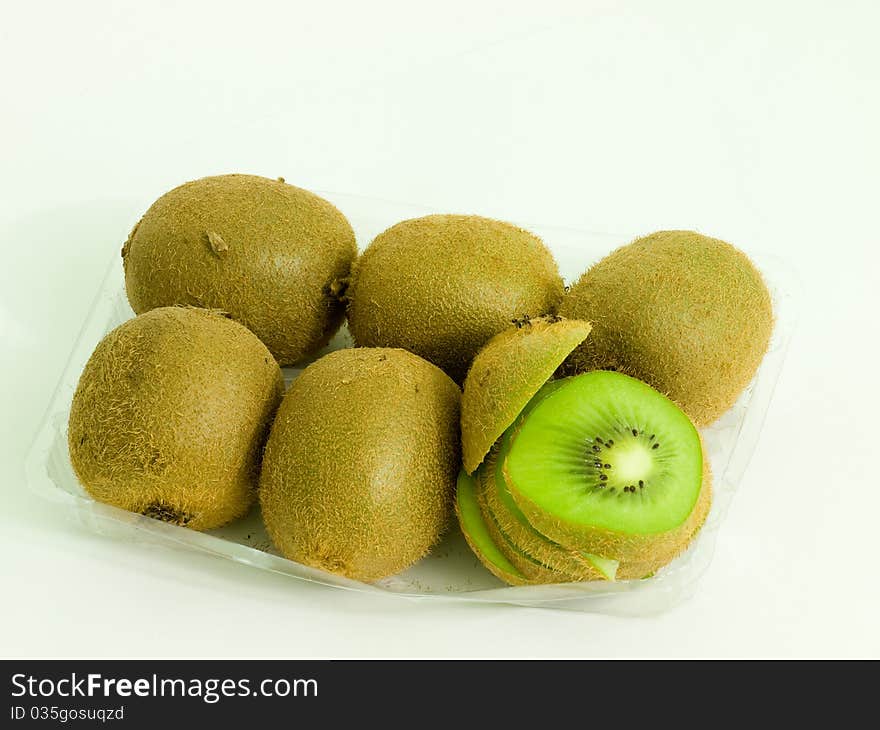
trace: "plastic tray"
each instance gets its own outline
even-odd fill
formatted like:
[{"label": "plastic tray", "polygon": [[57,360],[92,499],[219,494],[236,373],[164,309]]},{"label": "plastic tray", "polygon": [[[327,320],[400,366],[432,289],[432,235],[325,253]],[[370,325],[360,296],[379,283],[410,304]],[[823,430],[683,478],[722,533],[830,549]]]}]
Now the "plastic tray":
[{"label": "plastic tray", "polygon": [[[714,474],[714,503],[706,525],[688,551],[648,580],[513,587],[505,586],[479,564],[455,525],[434,552],[407,571],[373,584],[364,584],[289,561],[276,553],[263,527],[257,507],[245,518],[221,529],[200,533],[95,502],[79,485],[69,461],[66,434],[70,404],[80,374],[95,345],[111,329],[134,315],[125,296],[122,266],[117,251],[126,231],[119,231],[119,240],[106,242],[114,256],[26,460],[26,474],[31,490],[61,503],[90,528],[99,533],[141,543],[202,551],[254,567],[337,588],[390,595],[406,599],[504,603],[626,615],[649,614],[664,610],[690,595],[711,560],[721,523],[751,456],[764,420],[794,326],[796,278],[786,263],[771,256],[754,256],[773,294],[777,320],[770,348],[752,384],[728,413],[703,432]],[[562,275],[570,282],[595,261],[631,237],[523,223],[542,237],[557,257]],[[361,249],[377,234],[397,221],[435,211],[366,198],[325,193],[351,220]],[[344,328],[329,345],[327,351],[350,345],[350,337]],[[296,377],[301,368],[285,369],[287,383]]]}]

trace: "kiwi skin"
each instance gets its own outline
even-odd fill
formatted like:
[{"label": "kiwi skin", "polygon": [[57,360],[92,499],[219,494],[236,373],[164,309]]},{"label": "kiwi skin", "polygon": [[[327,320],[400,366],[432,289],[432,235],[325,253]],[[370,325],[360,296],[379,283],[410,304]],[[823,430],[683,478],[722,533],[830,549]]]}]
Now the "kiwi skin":
[{"label": "kiwi skin", "polygon": [[319,350],[340,327],[345,309],[339,298],[356,252],[355,236],[347,220],[331,203],[305,190],[265,177],[234,174],[208,177],[186,183],[161,196],[140,219],[122,249],[127,295],[136,314],[161,306],[182,305],[221,309],[256,333],[283,366],[298,362]]},{"label": "kiwi skin", "polygon": [[279,408],[266,449],[260,485],[260,499],[267,531],[280,552],[292,560],[361,581],[375,581],[404,570],[425,555],[439,539],[449,521],[460,460],[458,425],[460,390],[440,369],[404,350],[385,348],[354,348],[335,351],[310,364],[293,383]]},{"label": "kiwi skin", "polygon": [[552,254],[538,237],[512,224],[472,215],[432,215],[400,222],[377,236],[356,262],[347,293],[349,328],[358,346],[400,347],[411,351],[439,366],[458,382],[462,382],[473,357],[491,337],[510,326],[512,320],[554,313],[563,295],[563,284]]},{"label": "kiwi skin", "polygon": [[588,320],[594,325],[590,338],[569,357],[565,365],[566,375],[596,369],[613,369],[643,380],[675,401],[699,427],[710,424],[731,407],[753,377],[767,349],[774,324],[771,296],[758,270],[745,254],[726,242],[691,231],[659,231],[617,249],[583,274],[567,293],[560,308],[560,315]]},{"label": "kiwi skin", "polygon": [[557,315],[520,321],[493,337],[480,351],[474,359],[464,384],[462,400],[462,446],[464,467],[470,474],[476,469],[494,444],[514,421],[531,399],[550,378],[571,352],[575,348],[588,337],[591,327],[589,323],[578,320],[564,320]]},{"label": "kiwi skin", "polygon": [[[508,487],[528,520],[539,532],[555,542],[571,549],[617,559],[623,565],[628,563],[656,568],[664,566],[686,549],[704,523],[710,511],[712,500],[712,476],[708,458],[703,447],[703,476],[701,488],[693,509],[685,521],[678,527],[662,533],[647,535],[631,535],[610,530],[596,528],[586,529],[559,519],[541,509],[519,492],[510,477],[506,467],[501,468]],[[628,571],[620,578],[631,577]]]},{"label": "kiwi skin", "polygon": [[268,350],[247,328],[213,311],[190,308],[158,308],[128,321],[111,331],[98,345],[82,372],[72,403],[68,429],[68,443],[72,465],[82,485],[96,500],[162,520],[198,530],[213,529],[245,514],[255,500],[262,449],[283,390],[282,372]]}]

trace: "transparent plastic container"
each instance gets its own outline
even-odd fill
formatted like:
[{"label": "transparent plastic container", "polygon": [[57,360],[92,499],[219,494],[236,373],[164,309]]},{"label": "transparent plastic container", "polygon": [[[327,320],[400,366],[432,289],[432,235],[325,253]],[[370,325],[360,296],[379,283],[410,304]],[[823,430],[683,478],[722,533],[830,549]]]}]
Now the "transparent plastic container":
[{"label": "transparent plastic container", "polygon": [[[774,257],[754,255],[755,263],[763,273],[774,298],[776,324],[770,348],[754,380],[733,408],[712,426],[702,431],[713,469],[714,504],[706,524],[688,551],[648,580],[508,587],[486,571],[469,549],[455,524],[431,554],[406,572],[368,585],[290,561],[276,553],[262,524],[258,506],[243,519],[225,527],[203,533],[167,524],[94,501],[78,484],[68,456],[66,432],[71,401],[81,372],[98,341],[110,330],[133,316],[125,295],[122,265],[117,251],[126,231],[119,231],[119,240],[107,242],[114,255],[28,456],[25,469],[29,486],[34,492],[65,505],[73,516],[98,533],[144,544],[205,552],[257,568],[339,589],[384,594],[406,600],[502,603],[624,615],[645,615],[665,610],[691,595],[711,560],[718,531],[757,442],[795,324],[797,279],[786,263]],[[569,283],[593,263],[630,237],[532,224],[522,224],[542,237],[555,255],[563,275]],[[381,231],[400,220],[434,212],[423,208],[360,197],[324,193],[349,217],[362,249]],[[350,346],[351,340],[344,327],[324,351]],[[284,375],[289,384],[302,368],[287,368]]]}]

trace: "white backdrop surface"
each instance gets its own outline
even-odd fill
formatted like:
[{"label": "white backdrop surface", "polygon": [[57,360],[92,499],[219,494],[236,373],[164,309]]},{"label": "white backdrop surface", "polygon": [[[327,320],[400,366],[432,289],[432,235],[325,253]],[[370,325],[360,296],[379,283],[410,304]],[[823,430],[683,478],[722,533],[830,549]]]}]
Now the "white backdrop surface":
[{"label": "white backdrop surface", "polygon": [[[874,2],[742,2],[724,7],[697,2],[544,2],[344,3],[8,2],[0,11],[0,383],[0,654],[7,656],[765,656],[880,655],[876,618],[880,597],[874,564],[880,496],[874,417],[878,410],[878,193],[880,189],[880,50],[875,37],[880,10]],[[280,176],[301,187],[409,202],[446,210],[615,233],[627,237],[665,227],[693,228],[788,260],[801,276],[800,321],[757,449],[720,534],[714,560],[693,599],[658,617],[630,619],[494,606],[413,605],[313,586],[197,555],[159,551],[90,534],[24,488],[23,459],[110,258],[153,198],[186,179],[232,171]]]}]

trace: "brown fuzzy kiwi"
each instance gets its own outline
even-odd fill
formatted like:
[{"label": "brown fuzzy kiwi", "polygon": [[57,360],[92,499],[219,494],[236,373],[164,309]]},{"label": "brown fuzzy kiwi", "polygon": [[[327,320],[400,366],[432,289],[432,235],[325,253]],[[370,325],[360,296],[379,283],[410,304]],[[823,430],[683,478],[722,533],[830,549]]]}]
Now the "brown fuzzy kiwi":
[{"label": "brown fuzzy kiwi", "polygon": [[699,425],[709,425],[731,406],[751,380],[768,347],[774,321],[770,294],[759,272],[745,254],[728,243],[690,231],[660,231],[623,246],[589,269],[565,296],[559,312],[566,317],[588,319],[593,325],[592,335],[568,359],[564,368],[569,374],[596,369],[614,369],[647,382],[676,402]]},{"label": "brown fuzzy kiwi", "polygon": [[235,174],[202,178],[177,187],[158,199],[135,226],[122,250],[127,293],[136,314],[166,305],[189,305],[223,310],[255,332],[282,365],[294,364],[321,348],[339,327],[345,310],[339,299],[356,252],[355,237],[347,220],[331,203],[307,191],[274,179]]},{"label": "brown fuzzy kiwi", "polygon": [[109,333],[94,350],[80,378],[71,407],[68,432],[70,459],[80,482],[95,499],[131,511],[198,530],[212,529],[243,515],[255,500],[262,449],[283,390],[282,372],[268,350],[247,328],[217,313],[195,308],[158,308],[124,323]]},{"label": "brown fuzzy kiwi", "polygon": [[424,556],[442,535],[450,516],[460,456],[458,425],[460,390],[439,368],[406,351],[388,348],[361,348],[333,351],[306,368],[289,389],[275,418],[263,463],[260,496],[265,524],[274,543],[287,558],[362,581],[373,581],[400,572]]},{"label": "brown fuzzy kiwi", "polygon": [[477,354],[465,380],[462,401],[462,446],[464,467],[470,474],[478,467],[492,446],[506,429],[511,425],[529,401],[552,375],[571,352],[588,337],[591,327],[588,322],[550,317],[523,320],[492,338]]},{"label": "brown fuzzy kiwi", "polygon": [[[508,487],[528,520],[538,531],[559,544],[572,549],[615,558],[623,564],[637,565],[636,572],[641,572],[643,566],[651,566],[650,572],[667,564],[684,551],[703,525],[710,511],[712,500],[712,477],[710,465],[704,448],[703,453],[703,478],[701,488],[695,505],[687,519],[678,527],[661,534],[641,535],[630,535],[594,528],[585,533],[539,508],[518,492],[504,466],[502,471]],[[635,577],[628,571],[620,577]]]},{"label": "brown fuzzy kiwi", "polygon": [[400,347],[413,352],[438,365],[458,382],[462,382],[472,358],[491,337],[510,326],[511,320],[554,313],[563,295],[563,285],[553,256],[537,236],[508,223],[471,215],[433,215],[401,222],[376,237],[355,264],[347,294],[349,327],[358,345]]}]

